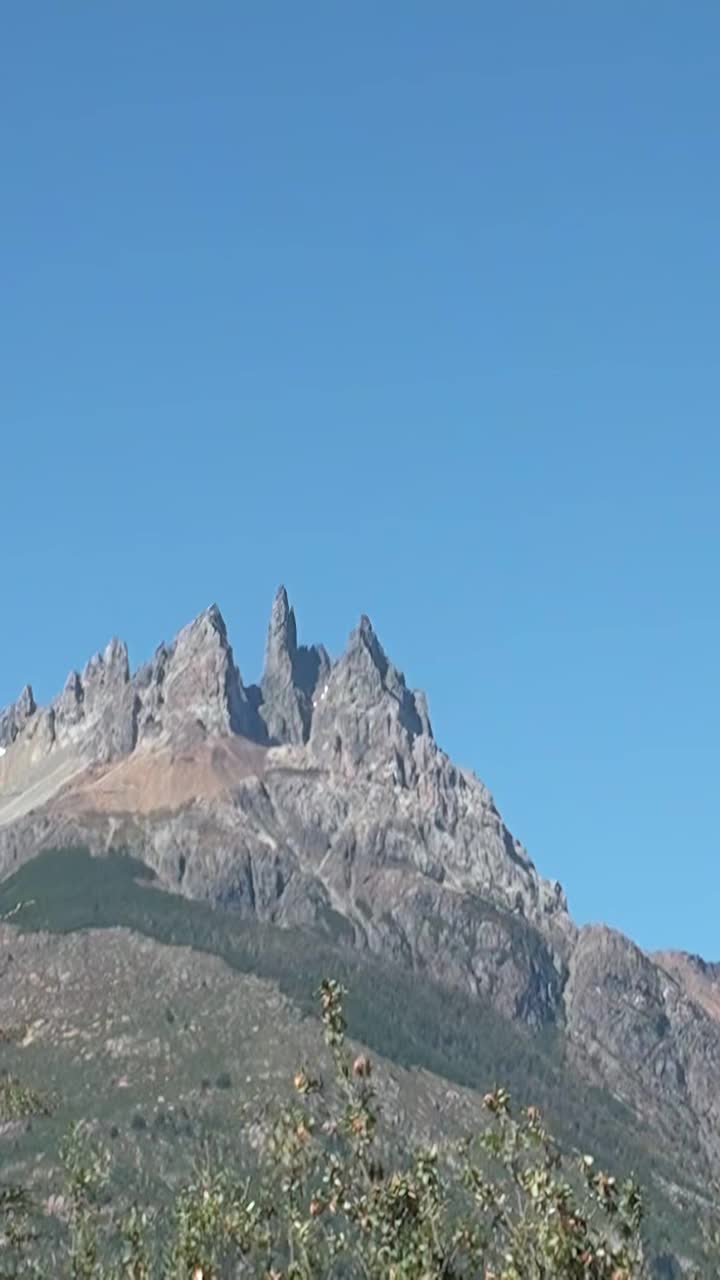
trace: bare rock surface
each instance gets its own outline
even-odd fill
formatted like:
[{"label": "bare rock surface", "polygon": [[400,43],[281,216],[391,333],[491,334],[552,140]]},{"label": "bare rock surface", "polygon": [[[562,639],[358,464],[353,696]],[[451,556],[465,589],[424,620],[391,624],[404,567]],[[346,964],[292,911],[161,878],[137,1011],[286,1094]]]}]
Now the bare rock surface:
[{"label": "bare rock surface", "polygon": [[581,930],[571,956],[564,996],[567,1026],[576,1061],[592,1079],[610,1086],[616,1095],[650,1120],[657,1129],[689,1150],[702,1152],[713,1168],[720,1163],[720,1027],[672,976],[623,935],[604,926],[592,926]]},{"label": "bare rock surface", "polygon": [[696,955],[691,955],[681,951],[656,952],[652,958],[656,963],[673,977],[689,998],[702,1007],[712,1019],[720,1024],[720,964],[708,962]]},{"label": "bare rock surface", "polygon": [[274,600],[267,639],[265,667],[259,692],[259,714],[266,728],[269,742],[303,744],[308,738],[313,711],[313,701],[317,687],[327,679],[331,664],[326,650],[321,646],[298,646],[295,612],[290,605],[285,588],[281,586]]},{"label": "bare rock surface", "polygon": [[25,727],[35,712],[36,706],[32,689],[29,685],[26,685],[15,703],[0,713],[0,747],[5,749],[12,744]]},{"label": "bare rock surface", "polygon": [[115,640],[69,681],[50,707],[38,708],[29,686],[0,718],[0,875],[7,875],[42,848],[81,844],[100,854],[114,848],[127,848],[153,868],[164,887],[279,925],[309,925],[493,1002],[502,1013],[535,1029],[552,1024],[565,1033],[569,1053],[589,1081],[605,1084],[667,1136],[675,1131],[715,1170],[720,1165],[720,975],[688,957],[648,957],[627,939],[602,927],[576,929],[560,885],[541,878],[523,846],[509,832],[483,782],[451,761],[435,740],[424,695],[412,690],[386,654],[368,618],[362,617],[342,655],[332,663],[322,646],[299,646],[294,612],[282,588],[273,602],[263,675],[258,685],[243,684],[219,609],[210,607],[133,674],[124,645]]}]

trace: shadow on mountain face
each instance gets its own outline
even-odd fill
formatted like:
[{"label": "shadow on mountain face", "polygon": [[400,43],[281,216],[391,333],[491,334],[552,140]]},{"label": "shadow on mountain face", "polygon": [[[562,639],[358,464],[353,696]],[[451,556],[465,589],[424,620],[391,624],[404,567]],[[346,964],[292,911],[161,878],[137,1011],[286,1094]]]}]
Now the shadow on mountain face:
[{"label": "shadow on mountain face", "polygon": [[693,1221],[660,1190],[659,1179],[694,1191],[688,1172],[672,1168],[652,1150],[651,1136],[641,1130],[633,1114],[605,1091],[582,1084],[566,1063],[562,1033],[551,1027],[534,1036],[512,1024],[477,998],[444,988],[421,975],[372,958],[303,929],[281,929],[169,893],[157,887],[153,871],[131,856],[116,854],[97,859],[81,848],[40,853],[0,886],[0,917],[23,931],[71,932],[124,926],[166,945],[187,946],[219,957],[237,971],[273,981],[306,1015],[315,1015],[315,992],[323,976],[333,975],[348,987],[347,1012],[353,1035],[375,1051],[405,1067],[423,1068],[459,1085],[484,1091],[499,1082],[510,1089],[517,1103],[540,1105],[556,1135],[571,1149],[588,1150],[620,1176],[635,1172],[647,1190],[650,1206],[648,1235],[660,1267],[657,1275],[672,1276],[668,1241],[672,1241],[672,1252],[694,1249]]}]

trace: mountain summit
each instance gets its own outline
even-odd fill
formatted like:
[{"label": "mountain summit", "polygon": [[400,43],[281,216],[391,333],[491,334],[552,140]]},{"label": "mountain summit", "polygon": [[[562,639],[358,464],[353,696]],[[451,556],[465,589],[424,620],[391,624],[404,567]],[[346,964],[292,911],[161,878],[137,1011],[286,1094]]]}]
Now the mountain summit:
[{"label": "mountain summit", "polygon": [[260,712],[270,743],[285,743],[301,744],[307,741],[311,725],[315,692],[319,684],[327,678],[331,665],[327,652],[322,646],[298,647],[295,614],[289,603],[286,590],[281,585],[274,600],[268,632],[264,673],[262,678]]},{"label": "mountain summit", "polygon": [[[29,690],[0,719],[6,751],[0,762],[0,873],[52,843],[83,843],[100,852],[117,845],[136,849],[166,885],[278,923],[301,923],[343,931],[359,945],[403,957],[465,987],[493,994],[507,1012],[536,1024],[551,1019],[573,929],[560,886],[545,882],[505,827],[486,788],[473,774],[455,767],[434,740],[425,696],[412,691],[388,657],[368,618],[364,615],[335,663],[322,646],[299,646],[295,615],[283,586],[273,601],[261,684],[244,686],[219,608],[210,606],[132,675],[125,647],[116,640],[68,680],[61,695],[47,708],[37,707]],[[543,956],[547,975],[540,979],[532,956]],[[507,955],[501,965],[489,958],[498,949]]]},{"label": "mountain summit", "polygon": [[600,926],[577,929],[560,885],[541,878],[526,851],[507,829],[484,783],[452,762],[434,739],[425,696],[409,687],[364,615],[335,662],[321,645],[299,645],[295,613],[282,587],[273,602],[260,684],[243,683],[220,610],[213,604],[134,673],[119,640],[70,677],[56,700],[38,708],[29,685],[0,718],[0,876],[46,849],[84,845],[96,854],[129,849],[156,872],[160,886],[278,926],[304,926],[417,971],[450,988],[490,1001],[503,1015],[531,1030],[547,1027],[564,1036],[568,1060],[592,1083],[603,1084],[647,1121],[698,1154],[709,1174],[720,1170],[720,1006],[706,976],[675,959],[648,957],[623,936]]}]

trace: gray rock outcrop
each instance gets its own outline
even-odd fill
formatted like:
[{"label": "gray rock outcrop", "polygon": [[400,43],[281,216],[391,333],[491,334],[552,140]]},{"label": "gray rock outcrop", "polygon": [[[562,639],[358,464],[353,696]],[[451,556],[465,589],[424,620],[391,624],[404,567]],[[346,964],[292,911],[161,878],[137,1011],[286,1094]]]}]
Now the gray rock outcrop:
[{"label": "gray rock outcrop", "polygon": [[71,677],[50,707],[38,709],[29,686],[0,719],[0,875],[44,847],[83,843],[99,854],[113,848],[130,849],[155,869],[163,886],[278,925],[305,925],[414,968],[445,984],[489,999],[503,1014],[532,1028],[553,1025],[563,1031],[568,1054],[591,1082],[608,1086],[671,1143],[675,1131],[710,1169],[720,1170],[720,984],[717,972],[670,956],[653,960],[620,935],[600,927],[576,929],[560,885],[541,878],[523,846],[508,831],[485,784],[453,763],[434,739],[425,696],[412,690],[386,654],[368,618],[363,617],[335,663],[321,646],[299,646],[294,612],[282,587],[273,604],[261,684],[244,686],[218,607],[211,606],[132,675],[126,649],[118,640]]},{"label": "gray rock outcrop", "polygon": [[290,606],[285,588],[280,587],[273,604],[267,640],[264,672],[260,688],[259,710],[270,743],[304,744],[307,740],[313,715],[313,702],[317,688],[328,678],[331,664],[326,650],[322,646],[298,647],[295,612]]},{"label": "gray rock outcrop", "polygon": [[[49,709],[6,714],[16,727],[9,760],[16,786],[32,747],[33,781],[46,803],[19,814],[16,794],[9,809],[14,821],[4,822],[0,779],[0,870],[52,840],[82,842],[103,850],[111,843],[133,848],[153,866],[167,885],[281,923],[310,923],[342,933],[357,944],[435,972],[438,978],[488,995],[508,1014],[533,1024],[554,1020],[560,1009],[562,977],[573,929],[561,889],[541,879],[525,851],[506,829],[485,786],[470,773],[455,767],[435,741],[424,696],[410,690],[401,672],[390,662],[367,616],[354,629],[344,654],[333,664],[322,646],[298,646],[295,616],[283,587],[274,600],[260,688],[243,685],[219,610],[211,606],[132,676],[125,647],[115,641],[69,681]],[[180,758],[198,782],[176,812],[141,804],[139,790]],[[240,768],[230,786],[215,786],[214,744],[229,739],[256,743],[253,765]],[[102,787],[103,766],[138,759],[129,782],[117,766],[101,796],[80,770],[86,765]],[[49,762],[43,775],[37,760],[45,755]],[[173,788],[157,787],[157,795],[173,795]]]},{"label": "gray rock outcrop", "polygon": [[6,748],[11,745],[26,726],[36,710],[36,706],[31,686],[26,684],[17,701],[0,713],[0,748]]},{"label": "gray rock outcrop", "polygon": [[228,639],[225,623],[217,606],[213,605],[179,633],[171,648],[159,650],[149,668],[143,668],[132,684],[137,698],[139,735],[166,733],[172,735],[195,727],[208,734],[238,734],[253,738],[258,732],[257,718],[246,693]]}]

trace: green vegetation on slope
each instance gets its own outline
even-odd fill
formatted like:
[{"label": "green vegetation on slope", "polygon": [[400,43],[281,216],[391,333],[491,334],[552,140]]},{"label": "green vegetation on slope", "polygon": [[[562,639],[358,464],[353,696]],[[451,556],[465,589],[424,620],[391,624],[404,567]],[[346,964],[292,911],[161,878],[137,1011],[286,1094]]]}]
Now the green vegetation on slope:
[{"label": "green vegetation on slope", "polygon": [[[556,1134],[569,1146],[590,1151],[625,1177],[633,1171],[649,1189],[657,1186],[657,1177],[682,1184],[684,1177],[656,1156],[632,1114],[606,1092],[582,1085],[563,1061],[563,1039],[558,1032],[534,1037],[513,1026],[476,998],[440,987],[424,977],[376,960],[305,930],[279,930],[157,889],[147,868],[128,856],[94,859],[81,849],[44,852],[0,886],[0,916],[12,913],[12,924],[26,931],[72,932],[85,929],[124,926],[166,944],[181,945],[218,956],[237,971],[271,980],[306,1013],[315,1014],[311,994],[325,974],[332,973],[348,988],[347,1010],[356,1036],[369,1047],[404,1066],[421,1067],[458,1084],[482,1091],[500,1081],[520,1103],[541,1106]],[[651,1230],[658,1250],[671,1238],[676,1249],[692,1237],[683,1214],[658,1190],[651,1191]]]},{"label": "green vegetation on slope", "polygon": [[80,1280],[230,1280],[241,1275],[266,1280],[474,1280],[481,1274],[488,1280],[645,1280],[649,1275],[639,1230],[644,1212],[639,1187],[597,1169],[592,1158],[565,1156],[548,1133],[537,1107],[515,1110],[505,1089],[486,1094],[483,1119],[460,1139],[431,1146],[382,1141],[383,1091],[370,1056],[354,1053],[347,1044],[342,989],[335,980],[324,979],[318,992],[325,1046],[333,1067],[327,1086],[314,1066],[294,1072],[295,1100],[264,1126],[257,1165],[248,1180],[229,1162],[205,1161],[163,1207],[151,1207],[145,1197],[127,1210],[102,1198],[107,1179],[106,1152],[88,1145],[82,1127],[74,1127],[63,1146],[64,1210],[58,1232],[45,1216],[32,1231],[32,1200],[17,1186],[0,1193],[0,1227],[4,1276],[27,1280],[58,1273]]},{"label": "green vegetation on slope", "polygon": [[51,1106],[49,1101],[41,1092],[11,1076],[0,1076],[0,1122],[24,1119],[34,1115],[50,1115]]}]

